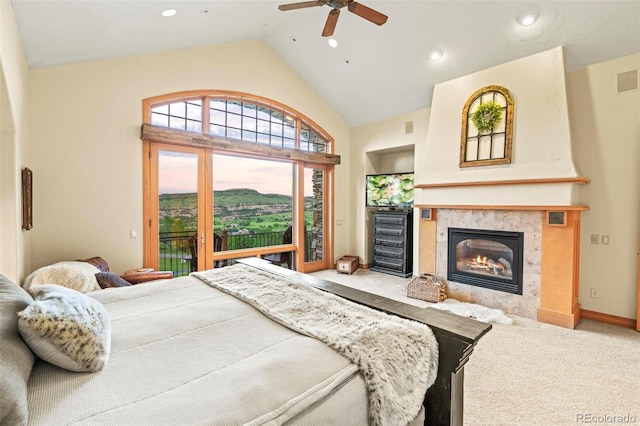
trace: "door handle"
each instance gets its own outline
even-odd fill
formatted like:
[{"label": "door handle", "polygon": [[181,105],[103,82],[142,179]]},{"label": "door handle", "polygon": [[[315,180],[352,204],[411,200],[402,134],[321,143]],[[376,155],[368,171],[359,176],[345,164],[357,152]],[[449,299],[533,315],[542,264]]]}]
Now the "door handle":
[{"label": "door handle", "polygon": [[204,246],[205,244],[205,235],[203,232],[201,235],[201,246]]}]

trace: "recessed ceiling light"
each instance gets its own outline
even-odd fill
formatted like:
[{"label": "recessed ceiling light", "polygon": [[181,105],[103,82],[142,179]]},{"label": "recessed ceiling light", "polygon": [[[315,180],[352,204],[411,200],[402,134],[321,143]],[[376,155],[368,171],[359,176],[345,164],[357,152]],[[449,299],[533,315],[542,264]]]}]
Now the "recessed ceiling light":
[{"label": "recessed ceiling light", "polygon": [[172,9],[168,9],[161,12],[161,14],[162,16],[167,17],[173,16],[177,13],[176,10]]},{"label": "recessed ceiling light", "polygon": [[332,38],[329,38],[328,40],[328,44],[333,48],[337,47],[338,43],[336,39]]},{"label": "recessed ceiling light", "polygon": [[520,24],[524,26],[529,26],[535,23],[537,19],[537,15],[533,13],[529,13],[522,15],[519,19]]},{"label": "recessed ceiling light", "polygon": [[430,59],[434,61],[436,61],[442,59],[443,55],[443,53],[441,50],[437,49],[430,54]]}]

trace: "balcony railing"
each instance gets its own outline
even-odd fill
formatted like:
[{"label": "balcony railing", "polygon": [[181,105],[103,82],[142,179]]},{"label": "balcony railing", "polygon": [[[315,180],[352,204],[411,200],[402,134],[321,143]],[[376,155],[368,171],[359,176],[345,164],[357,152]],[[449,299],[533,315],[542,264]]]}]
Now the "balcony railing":
[{"label": "balcony railing", "polygon": [[[196,231],[178,231],[176,232],[160,232],[159,237],[159,269],[165,271],[172,270],[175,276],[179,276],[188,275],[191,271],[191,261],[194,255],[191,251],[189,244],[189,238],[196,235]],[[226,250],[230,251],[234,250],[252,248],[271,246],[283,244],[284,231],[226,235]],[[312,235],[309,230],[306,234],[305,260],[311,258],[311,243]]]}]

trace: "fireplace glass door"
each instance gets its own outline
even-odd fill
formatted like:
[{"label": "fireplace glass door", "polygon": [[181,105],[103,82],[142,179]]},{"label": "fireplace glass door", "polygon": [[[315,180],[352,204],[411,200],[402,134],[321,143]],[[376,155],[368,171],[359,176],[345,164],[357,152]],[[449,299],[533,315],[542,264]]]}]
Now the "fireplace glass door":
[{"label": "fireplace glass door", "polygon": [[457,282],[518,294],[522,294],[522,286],[523,232],[514,232],[449,228],[448,273],[448,279]]},{"label": "fireplace glass door", "polygon": [[456,269],[460,271],[466,271],[484,276],[495,277],[504,277],[511,278],[513,275],[512,267],[513,259],[513,251],[507,246],[499,242],[485,239],[468,238],[456,244]]}]

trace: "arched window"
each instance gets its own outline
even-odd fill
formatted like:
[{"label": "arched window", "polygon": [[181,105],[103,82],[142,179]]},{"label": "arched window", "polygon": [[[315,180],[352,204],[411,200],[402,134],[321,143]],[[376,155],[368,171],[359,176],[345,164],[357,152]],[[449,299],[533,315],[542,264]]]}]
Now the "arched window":
[{"label": "arched window", "polygon": [[331,138],[314,123],[303,115],[275,102],[246,94],[232,92],[217,91],[178,99],[171,95],[145,100],[146,108],[150,108],[145,124],[171,129],[204,134],[216,139],[231,141],[240,141],[259,144],[278,148],[293,149],[310,152],[332,153]]},{"label": "arched window", "polygon": [[169,94],[144,100],[142,134],[144,150],[145,198],[145,266],[166,270],[171,269],[178,275],[228,264],[235,258],[250,256],[265,257],[278,264],[302,271],[326,269],[333,258],[331,224],[326,219],[332,216],[333,168],[341,159],[333,153],[333,139],[309,118],[278,102],[243,93],[222,91],[204,91]]},{"label": "arched window", "polygon": [[513,111],[514,105],[513,99],[506,88],[497,85],[493,85],[479,89],[469,97],[462,111],[462,126],[460,149],[460,167],[467,167],[487,165],[506,164],[511,163]]}]

